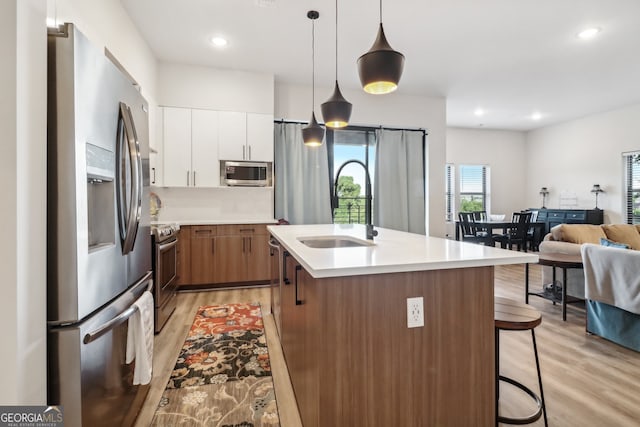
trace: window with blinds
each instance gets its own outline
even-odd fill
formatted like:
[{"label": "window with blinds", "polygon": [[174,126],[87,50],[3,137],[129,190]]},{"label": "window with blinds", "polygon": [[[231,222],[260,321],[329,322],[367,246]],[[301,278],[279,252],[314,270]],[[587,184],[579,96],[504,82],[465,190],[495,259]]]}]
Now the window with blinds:
[{"label": "window with blinds", "polygon": [[487,167],[482,165],[460,165],[459,170],[459,207],[461,212],[472,212],[486,210],[487,182]]},{"label": "window with blinds", "polygon": [[640,224],[640,152],[633,152],[631,153],[624,153],[623,156],[625,168],[625,189],[626,211],[627,224]]},{"label": "window with blinds", "polygon": [[451,164],[446,164],[445,171],[445,186],[446,184],[445,198],[446,214],[445,221],[453,221],[454,211],[454,200],[455,196],[454,177],[454,166]]}]

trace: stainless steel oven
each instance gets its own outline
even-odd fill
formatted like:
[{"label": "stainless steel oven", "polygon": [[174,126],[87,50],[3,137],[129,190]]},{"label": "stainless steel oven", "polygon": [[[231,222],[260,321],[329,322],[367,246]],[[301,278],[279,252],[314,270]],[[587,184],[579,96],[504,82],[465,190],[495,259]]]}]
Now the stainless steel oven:
[{"label": "stainless steel oven", "polygon": [[179,226],[172,224],[170,225],[155,226],[152,231],[153,239],[153,260],[154,282],[155,324],[155,332],[158,334],[176,307],[177,285],[177,254],[178,234]]}]

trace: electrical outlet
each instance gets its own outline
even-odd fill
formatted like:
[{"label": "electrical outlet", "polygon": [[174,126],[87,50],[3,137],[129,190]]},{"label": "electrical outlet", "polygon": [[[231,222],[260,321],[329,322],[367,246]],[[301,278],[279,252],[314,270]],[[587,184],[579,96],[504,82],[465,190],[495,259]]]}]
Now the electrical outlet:
[{"label": "electrical outlet", "polygon": [[414,297],[410,298],[407,298],[407,328],[424,327],[424,312],[423,297]]}]

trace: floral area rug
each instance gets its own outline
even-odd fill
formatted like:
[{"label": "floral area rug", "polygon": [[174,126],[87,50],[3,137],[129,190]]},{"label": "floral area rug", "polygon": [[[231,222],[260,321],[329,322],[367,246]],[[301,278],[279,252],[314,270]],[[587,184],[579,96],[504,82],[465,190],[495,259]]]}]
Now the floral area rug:
[{"label": "floral area rug", "polygon": [[200,307],[177,360],[152,422],[152,426],[194,426],[241,427],[280,426],[261,311],[259,304],[228,304],[224,305]]}]

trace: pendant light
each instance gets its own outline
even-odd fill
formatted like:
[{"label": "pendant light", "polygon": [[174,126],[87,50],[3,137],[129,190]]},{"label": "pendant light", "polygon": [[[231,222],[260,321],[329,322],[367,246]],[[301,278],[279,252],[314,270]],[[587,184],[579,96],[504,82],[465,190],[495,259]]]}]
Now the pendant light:
[{"label": "pendant light", "polygon": [[387,40],[384,33],[382,21],[382,0],[380,0],[380,22],[377,37],[372,47],[358,59],[358,71],[362,86],[365,91],[372,94],[386,94],[396,90],[403,71],[404,61],[404,55],[392,49]]},{"label": "pendant light", "polygon": [[311,147],[317,147],[323,144],[322,143],[324,138],[324,129],[317,122],[314,111],[315,99],[315,46],[315,39],[314,22],[319,16],[319,12],[311,10],[307,13],[307,17],[312,20],[312,116],[309,125],[303,128],[302,131],[303,140],[305,145]]},{"label": "pendant light", "polygon": [[335,15],[336,19],[335,52],[336,57],[335,64],[335,86],[333,94],[326,102],[321,105],[322,114],[326,126],[333,128],[341,128],[347,126],[351,115],[352,108],[352,104],[347,101],[343,96],[338,85],[338,2],[336,0]]}]

